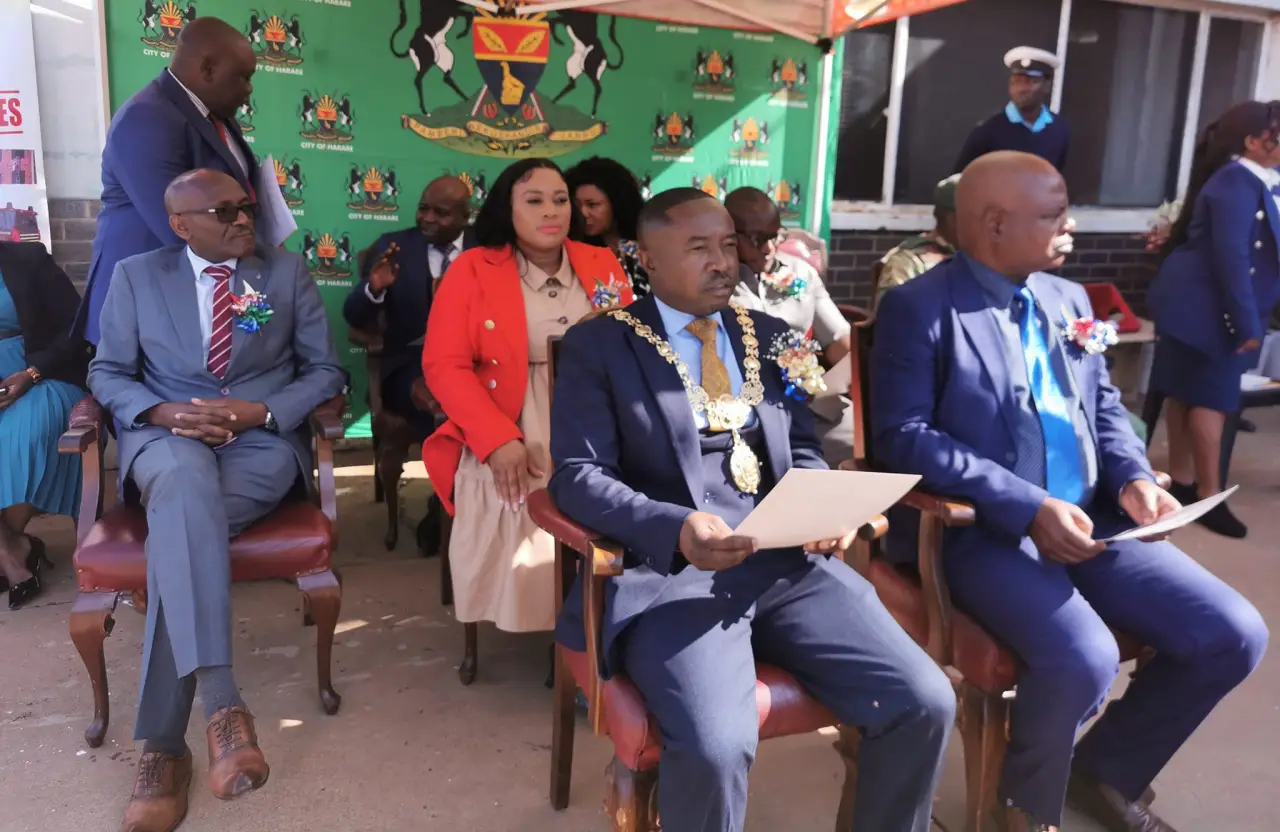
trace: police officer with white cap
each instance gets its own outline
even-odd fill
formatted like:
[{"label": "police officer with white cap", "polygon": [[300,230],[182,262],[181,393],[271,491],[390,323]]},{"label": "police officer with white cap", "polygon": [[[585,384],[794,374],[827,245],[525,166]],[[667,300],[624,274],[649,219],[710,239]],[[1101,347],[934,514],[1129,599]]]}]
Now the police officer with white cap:
[{"label": "police officer with white cap", "polygon": [[1010,100],[1002,111],[976,127],[965,142],[956,164],[955,172],[960,172],[975,159],[990,152],[1006,150],[1021,151],[1041,156],[1062,172],[1065,168],[1069,143],[1069,127],[1061,116],[1050,111],[1048,104],[1052,92],[1054,72],[1062,65],[1059,57],[1043,49],[1022,46],[1009,50],[1003,61],[1010,71],[1009,90]]}]

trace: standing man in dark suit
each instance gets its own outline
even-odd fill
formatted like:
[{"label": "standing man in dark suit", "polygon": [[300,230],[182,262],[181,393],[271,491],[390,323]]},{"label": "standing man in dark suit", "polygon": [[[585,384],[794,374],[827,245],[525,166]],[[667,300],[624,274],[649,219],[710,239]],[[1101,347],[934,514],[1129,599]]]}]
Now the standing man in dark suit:
[{"label": "standing man in dark suit", "polygon": [[[863,728],[854,827],[879,832],[928,832],[934,791],[956,703],[947,677],[893,620],[868,583],[842,561],[826,557],[851,541],[820,541],[792,549],[757,551],[754,542],[731,532],[791,467],[826,469],[808,406],[787,394],[783,371],[761,348],[788,331],[785,322],[731,302],[739,269],[736,226],[724,205],[696,188],[659,193],[642,210],[639,225],[640,256],[653,293],[623,310],[573,326],[562,341],[552,408],[551,454],[556,467],[548,486],[562,512],[626,546],[625,572],[607,587],[603,640],[607,673],[625,671],[658,721],[663,743],[658,799],[663,828],[669,832],[741,832],[745,822],[748,775],[759,739],[755,661],[788,670],[844,723]],[[572,649],[585,649],[580,589],[571,592],[557,627],[557,639]]]},{"label": "standing man in dark suit", "polygon": [[[1070,246],[1067,187],[1048,162],[1027,154],[1006,152],[985,156],[964,170],[957,196],[959,255],[885,295],[879,307],[872,374],[873,433],[878,461],[890,470],[922,474],[924,488],[974,503],[978,525],[948,534],[944,542],[944,566],[952,598],[1016,653],[1021,666],[1001,784],[999,828],[1016,832],[1056,830],[1066,797],[1110,832],[1173,832],[1141,799],[1154,778],[1222,699],[1253,671],[1269,639],[1262,617],[1246,599],[1167,541],[1102,542],[1122,531],[1152,522],[1180,505],[1159,486],[1107,372],[1104,353],[1085,349],[1063,328],[1095,321],[1083,287],[1043,272],[1060,266]],[[1155,656],[1077,744],[1076,731],[1100,709],[1118,672],[1119,651],[1110,626],[1129,633],[1155,649]]]},{"label": "standing man in dark suit", "polygon": [[[459,253],[475,245],[467,226],[470,218],[470,191],[462,180],[448,175],[434,180],[424,189],[417,208],[416,226],[383,235],[374,244],[360,280],[345,300],[343,312],[349,326],[369,331],[381,330],[384,345],[381,361],[383,406],[407,420],[414,428],[417,442],[432,434],[435,426],[434,406],[423,382],[422,354],[426,325],[436,285]],[[384,316],[379,328],[379,315]]]},{"label": "standing man in dark suit", "polygon": [[1003,110],[976,127],[965,141],[953,172],[960,173],[973,161],[984,154],[1001,150],[1020,151],[1040,156],[1050,162],[1060,173],[1065,171],[1070,139],[1070,133],[1066,120],[1049,109],[1055,71],[1061,66],[1060,57],[1038,48],[1022,46],[1010,50],[1003,60],[1009,71],[1009,101]]},{"label": "standing man in dark suit", "polygon": [[165,189],[179,175],[195,169],[213,169],[232,175],[253,200],[257,166],[235,120],[236,110],[249,99],[257,60],[247,39],[230,25],[214,17],[200,17],[184,26],[168,68],[124,104],[112,120],[103,153],[102,171],[103,195],[88,282],[74,329],[93,345],[100,340],[99,316],[116,263],[125,258],[181,242],[170,227],[164,204]]}]

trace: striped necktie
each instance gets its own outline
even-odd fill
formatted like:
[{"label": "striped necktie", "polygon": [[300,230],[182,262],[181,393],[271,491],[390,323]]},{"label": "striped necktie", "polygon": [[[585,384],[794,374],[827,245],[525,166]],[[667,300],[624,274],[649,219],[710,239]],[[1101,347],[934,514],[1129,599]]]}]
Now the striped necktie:
[{"label": "striped necktie", "polygon": [[212,265],[204,268],[204,273],[216,281],[213,300],[212,323],[207,367],[209,371],[220,380],[225,378],[231,357],[233,324],[232,299],[229,287],[229,279],[234,272],[231,268],[221,265]]}]

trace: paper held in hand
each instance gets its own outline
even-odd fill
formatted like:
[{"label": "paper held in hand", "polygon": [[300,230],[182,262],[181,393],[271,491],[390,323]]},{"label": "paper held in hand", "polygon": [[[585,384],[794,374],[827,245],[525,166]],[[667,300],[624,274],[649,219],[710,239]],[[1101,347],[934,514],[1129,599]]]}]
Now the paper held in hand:
[{"label": "paper held in hand", "polygon": [[1134,539],[1140,539],[1167,534],[1195,521],[1226,500],[1238,490],[1239,486],[1237,485],[1211,497],[1183,507],[1168,514],[1151,524],[1137,527],[1101,541],[1105,543],[1111,543]]},{"label": "paper held in hand", "polygon": [[920,476],[880,473],[791,468],[734,532],[755,539],[761,550],[795,547],[811,542],[842,538],[893,505],[919,482]]},{"label": "paper held in hand", "polygon": [[259,224],[259,229],[265,237],[265,242],[274,247],[281,246],[297,229],[297,224],[281,190],[276,174],[275,160],[268,154],[262,161],[255,184],[259,212],[262,218]]}]

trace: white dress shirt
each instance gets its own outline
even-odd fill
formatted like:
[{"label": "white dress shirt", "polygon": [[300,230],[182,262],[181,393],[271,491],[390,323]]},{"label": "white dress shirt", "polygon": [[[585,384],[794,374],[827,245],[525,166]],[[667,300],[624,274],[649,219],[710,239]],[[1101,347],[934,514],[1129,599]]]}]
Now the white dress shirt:
[{"label": "white dress shirt", "polygon": [[210,266],[224,266],[232,270],[233,276],[238,262],[236,258],[216,263],[207,260],[194,253],[188,246],[186,253],[195,275],[197,299],[203,351],[207,362],[212,333],[214,296],[218,281],[203,272]]},{"label": "white dress shirt", "polygon": [[[232,138],[229,130],[227,130],[227,140],[225,144],[236,161],[245,177],[249,177],[249,167],[241,150]],[[186,93],[200,114],[207,119],[210,118],[210,110],[204,103],[175,76],[170,72],[171,76]]]},{"label": "white dress shirt", "polygon": [[1239,157],[1235,160],[1259,178],[1270,191],[1278,209],[1280,209],[1280,194],[1275,191],[1280,187],[1280,171],[1270,168],[1266,168],[1246,158]]},{"label": "white dress shirt", "polygon": [[[460,235],[455,241],[444,249],[435,245],[428,244],[428,264],[432,277],[443,277],[441,270],[446,261],[451,262],[462,252],[464,235]],[[364,291],[370,301],[380,304],[385,300],[386,294],[385,289],[382,293],[375,295],[372,291],[370,285],[366,282]]]}]

